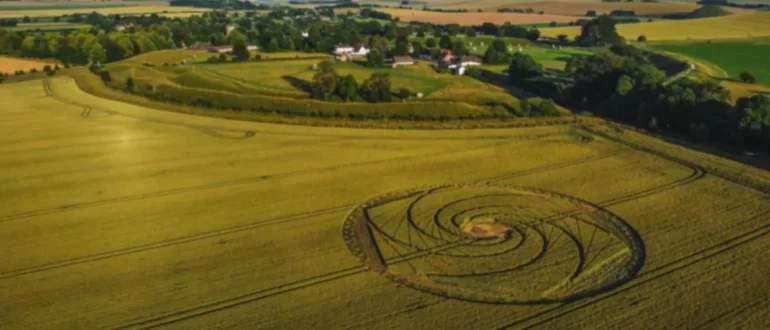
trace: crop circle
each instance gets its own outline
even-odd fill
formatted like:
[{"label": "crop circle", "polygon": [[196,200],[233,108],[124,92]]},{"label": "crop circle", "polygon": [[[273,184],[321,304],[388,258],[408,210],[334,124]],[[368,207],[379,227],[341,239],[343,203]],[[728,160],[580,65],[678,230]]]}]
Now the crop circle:
[{"label": "crop circle", "polygon": [[343,236],[350,251],[370,267],[391,280],[412,288],[451,298],[488,303],[533,304],[568,302],[613,289],[633,278],[643,265],[645,256],[643,241],[632,227],[620,218],[598,206],[576,198],[535,188],[479,183],[461,185],[447,184],[398,191],[373,198],[355,207],[344,221]]}]

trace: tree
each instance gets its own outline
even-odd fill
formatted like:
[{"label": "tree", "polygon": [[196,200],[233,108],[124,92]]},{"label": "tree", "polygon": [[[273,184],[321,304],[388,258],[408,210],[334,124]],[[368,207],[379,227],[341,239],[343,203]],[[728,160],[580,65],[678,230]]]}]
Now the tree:
[{"label": "tree", "polygon": [[91,48],[89,54],[89,60],[93,63],[100,63],[106,61],[106,53],[103,47],[98,43],[94,43],[94,44]]},{"label": "tree", "polygon": [[626,75],[623,75],[619,78],[616,90],[619,95],[625,95],[631,91],[634,87],[634,80],[630,77]]},{"label": "tree", "polygon": [[462,40],[458,40],[453,43],[453,44],[451,48],[452,53],[457,56],[462,56],[467,54],[467,52],[465,44]]},{"label": "tree", "polygon": [[401,88],[398,92],[398,97],[403,101],[407,100],[411,94],[409,90],[405,88]]},{"label": "tree", "polygon": [[345,77],[344,77],[339,85],[338,95],[342,100],[347,101],[352,101],[358,98],[358,90],[359,86],[355,78],[352,74],[349,74]]},{"label": "tree", "polygon": [[569,37],[565,34],[561,34],[557,36],[559,43],[563,45],[568,43],[569,41]]},{"label": "tree", "polygon": [[541,34],[539,30],[537,29],[532,29],[527,32],[526,37],[529,40],[533,41],[537,41],[540,37]]},{"label": "tree", "polygon": [[132,77],[128,77],[126,80],[126,91],[128,91],[130,93],[134,91],[134,81]]},{"label": "tree", "polygon": [[637,39],[638,42],[645,42],[647,41],[647,37],[644,35],[640,35]]},{"label": "tree", "polygon": [[484,57],[484,61],[489,64],[508,64],[510,60],[510,54],[508,51],[508,47],[503,40],[499,39],[495,39],[489,46],[486,51]]},{"label": "tree", "polygon": [[339,79],[332,62],[328,60],[324,60],[318,64],[318,71],[314,76],[311,84],[313,97],[319,99],[326,101],[337,91],[337,86]]},{"label": "tree", "polygon": [[740,80],[746,83],[756,83],[756,78],[750,73],[746,71],[744,71],[740,73]]},{"label": "tree", "polygon": [[360,93],[361,97],[370,102],[391,102],[392,97],[390,89],[391,87],[391,83],[389,78],[389,74],[377,72],[372,74],[369,79],[363,82],[360,89]]},{"label": "tree", "polygon": [[423,46],[419,41],[416,40],[411,43],[413,50],[413,55],[415,55],[415,56],[420,54],[424,51],[424,47]]},{"label": "tree", "polygon": [[465,31],[465,35],[468,37],[476,37],[477,35],[476,29],[472,27],[466,27]]},{"label": "tree", "polygon": [[271,38],[266,48],[266,51],[269,52],[275,52],[279,50],[279,46],[278,41],[276,38]]},{"label": "tree", "polygon": [[590,21],[581,27],[581,35],[577,38],[581,44],[585,46],[594,46],[604,44],[620,44],[625,43],[623,39],[617,32],[616,27],[617,21],[607,15],[603,15]]},{"label": "tree", "polygon": [[543,69],[541,64],[537,63],[531,56],[521,53],[514,53],[508,71],[511,81],[518,82],[531,78],[539,76],[541,74]]},{"label": "tree", "polygon": [[453,46],[452,41],[450,37],[446,35],[443,35],[440,39],[438,44],[440,48],[445,49],[449,49]]},{"label": "tree", "polygon": [[375,68],[383,67],[385,58],[384,54],[377,49],[372,49],[367,55],[367,59],[366,64],[368,67]]},{"label": "tree", "polygon": [[393,55],[397,56],[401,56],[408,55],[409,53],[409,43],[407,38],[402,36],[399,36],[396,41],[395,46],[395,47],[392,51]]},{"label": "tree", "polygon": [[426,46],[430,48],[432,48],[436,47],[436,40],[434,38],[430,38],[426,40]]}]

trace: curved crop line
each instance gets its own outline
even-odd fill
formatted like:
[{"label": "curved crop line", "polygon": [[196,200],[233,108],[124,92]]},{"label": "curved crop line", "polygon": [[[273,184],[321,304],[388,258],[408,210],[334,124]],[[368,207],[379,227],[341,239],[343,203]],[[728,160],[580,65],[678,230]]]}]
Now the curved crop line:
[{"label": "curved crop line", "polygon": [[480,273],[472,272],[474,273],[445,274],[435,274],[437,273],[425,274],[428,276],[442,277],[461,278],[492,275],[518,271],[535,263],[544,257],[550,244],[545,235],[536,228],[538,227],[530,225],[531,228],[540,236],[542,244],[539,253],[532,258],[520,264],[507,268],[491,271]]},{"label": "curved crop line", "polygon": [[[111,110],[97,108],[96,110],[104,112],[110,115],[118,115],[140,121],[156,123],[189,128],[196,130],[213,137],[231,139],[246,139],[255,136],[255,131],[247,131],[212,127],[196,125],[191,125],[177,122],[153,119],[129,115]],[[84,118],[90,117],[94,108],[90,105],[68,100],[61,97],[56,94],[51,87],[50,79],[44,79],[43,81],[44,89],[49,97],[63,103],[83,108],[84,109],[80,116]],[[222,132],[241,134],[234,136],[227,135]]]}]

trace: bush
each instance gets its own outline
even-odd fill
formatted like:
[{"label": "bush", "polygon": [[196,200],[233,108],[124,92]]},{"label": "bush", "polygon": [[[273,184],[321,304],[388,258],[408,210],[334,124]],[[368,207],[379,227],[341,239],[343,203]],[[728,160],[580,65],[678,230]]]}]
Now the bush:
[{"label": "bush", "polygon": [[401,88],[398,92],[398,97],[403,101],[404,101],[409,98],[409,97],[411,94],[409,90],[405,88]]},{"label": "bush", "polygon": [[50,72],[51,70],[51,66],[49,65],[45,65],[43,69],[44,72]]},{"label": "bush", "polygon": [[756,83],[756,78],[750,73],[746,71],[744,71],[740,73],[740,77],[741,81],[748,83]]},{"label": "bush", "polygon": [[644,35],[640,35],[637,39],[638,42],[645,42],[647,41],[647,37]]},{"label": "bush", "polygon": [[111,82],[111,77],[109,71],[104,70],[99,72],[99,76],[104,83],[108,83]]},{"label": "bush", "polygon": [[130,93],[134,91],[134,82],[133,78],[129,77],[126,80],[126,91],[128,91]]}]

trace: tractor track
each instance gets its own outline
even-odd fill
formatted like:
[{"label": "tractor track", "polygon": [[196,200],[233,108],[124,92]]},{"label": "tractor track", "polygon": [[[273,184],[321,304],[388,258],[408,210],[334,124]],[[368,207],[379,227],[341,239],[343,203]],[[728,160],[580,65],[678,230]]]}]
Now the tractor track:
[{"label": "tractor track", "polygon": [[[544,325],[558,318],[590,306],[631,290],[644,284],[671,274],[697,263],[737,248],[744,244],[752,242],[764,237],[770,233],[770,222],[753,230],[743,233],[691,254],[652,269],[640,274],[625,286],[599,295],[588,300],[564,304],[497,327],[497,329],[522,328],[531,328]],[[766,218],[770,220],[770,210],[750,218],[754,219]]]}]

